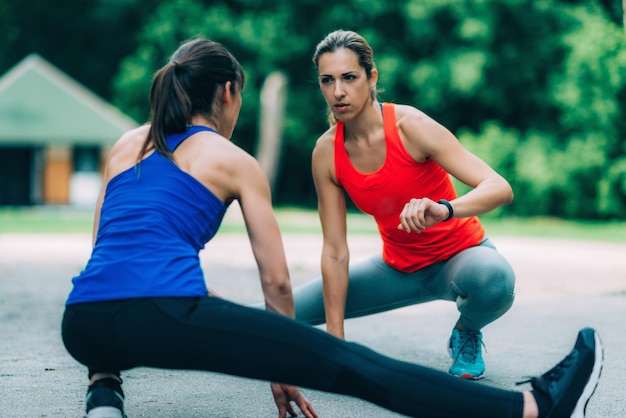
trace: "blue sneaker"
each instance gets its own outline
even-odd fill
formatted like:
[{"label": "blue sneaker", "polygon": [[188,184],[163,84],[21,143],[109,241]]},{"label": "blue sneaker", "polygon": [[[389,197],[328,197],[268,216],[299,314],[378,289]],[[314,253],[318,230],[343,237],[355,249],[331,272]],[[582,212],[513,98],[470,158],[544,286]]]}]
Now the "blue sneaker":
[{"label": "blue sneaker", "polygon": [[466,379],[477,380],[484,378],[485,366],[482,356],[482,333],[478,331],[464,331],[460,330],[455,327],[449,340],[448,345],[448,351],[453,361],[449,369],[449,374]]}]

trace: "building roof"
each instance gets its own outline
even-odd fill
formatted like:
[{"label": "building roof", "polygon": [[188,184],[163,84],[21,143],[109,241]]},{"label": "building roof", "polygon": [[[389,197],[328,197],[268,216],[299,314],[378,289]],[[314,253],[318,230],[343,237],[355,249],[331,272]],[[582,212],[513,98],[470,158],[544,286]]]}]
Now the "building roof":
[{"label": "building roof", "polygon": [[139,125],[136,122],[61,71],[37,54],[33,53],[27,56],[0,78],[0,145],[35,145],[40,144],[105,145],[114,143],[124,132]]}]

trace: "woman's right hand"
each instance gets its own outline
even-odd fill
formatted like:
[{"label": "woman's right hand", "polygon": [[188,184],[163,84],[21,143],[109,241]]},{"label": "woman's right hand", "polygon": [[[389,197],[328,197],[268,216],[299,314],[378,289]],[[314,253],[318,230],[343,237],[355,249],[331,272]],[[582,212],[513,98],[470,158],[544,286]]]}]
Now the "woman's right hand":
[{"label": "woman's right hand", "polygon": [[447,207],[428,198],[413,198],[405,205],[399,217],[399,222],[398,229],[410,233],[420,233],[425,229],[430,227],[446,219],[449,215],[449,211]]},{"label": "woman's right hand", "polygon": [[319,418],[310,401],[304,397],[304,396],[296,386],[277,383],[271,383],[271,388],[273,396],[279,412],[278,418],[285,418],[288,411],[291,417],[296,417],[298,414],[291,403],[292,401],[295,402],[298,407],[305,417],[310,418]]}]

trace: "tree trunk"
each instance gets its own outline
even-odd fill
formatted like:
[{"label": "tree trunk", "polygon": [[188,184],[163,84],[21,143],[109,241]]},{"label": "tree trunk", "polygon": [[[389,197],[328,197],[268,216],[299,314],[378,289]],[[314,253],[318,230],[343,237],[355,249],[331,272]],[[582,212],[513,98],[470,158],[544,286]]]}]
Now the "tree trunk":
[{"label": "tree trunk", "polygon": [[266,174],[271,187],[273,188],[279,171],[282,144],[283,124],[285,110],[287,89],[287,78],[282,72],[272,72],[266,79],[261,90],[260,129],[260,135],[256,157]]}]

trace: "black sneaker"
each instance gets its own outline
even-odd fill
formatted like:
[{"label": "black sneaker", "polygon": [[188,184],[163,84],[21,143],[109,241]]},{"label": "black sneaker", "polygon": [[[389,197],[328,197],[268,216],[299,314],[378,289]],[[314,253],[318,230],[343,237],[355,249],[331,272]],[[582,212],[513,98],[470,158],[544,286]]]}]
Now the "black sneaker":
[{"label": "black sneaker", "polygon": [[127,418],[123,411],[124,395],[121,386],[121,382],[111,378],[104,378],[98,380],[89,386],[86,399],[86,414],[85,418]]},{"label": "black sneaker", "polygon": [[603,350],[601,341],[598,334],[591,327],[580,330],[574,349],[564,359],[553,368],[539,377],[534,377],[518,384],[530,382],[537,396],[549,400],[549,411],[539,411],[539,416],[549,418],[584,418],[587,404],[594,392],[600,377],[603,361]]}]

